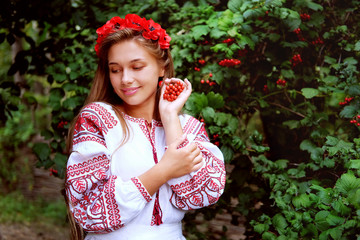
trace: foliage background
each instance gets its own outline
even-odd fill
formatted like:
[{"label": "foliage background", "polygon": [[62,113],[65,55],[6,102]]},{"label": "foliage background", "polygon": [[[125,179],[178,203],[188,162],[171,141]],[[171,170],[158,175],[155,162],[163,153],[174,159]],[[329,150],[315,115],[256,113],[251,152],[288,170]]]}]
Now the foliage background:
[{"label": "foliage background", "polygon": [[[225,156],[228,174],[225,192],[217,205],[187,215],[184,221],[187,235],[195,239],[211,239],[210,233],[199,232],[194,223],[197,215],[202,214],[207,221],[224,212],[232,215],[231,224],[239,225],[239,215],[246,217],[246,236],[250,239],[360,239],[356,229],[360,228],[360,140],[359,135],[360,109],[359,60],[360,56],[359,1],[312,0],[232,0],[228,1],[206,0],[174,1],[148,0],[134,2],[125,0],[99,1],[64,0],[42,1],[9,0],[0,8],[1,76],[0,80],[1,144],[1,195],[16,190],[17,181],[24,170],[14,159],[22,147],[31,147],[38,158],[37,166],[51,170],[54,175],[63,179],[66,159],[64,142],[69,124],[82,106],[96,68],[96,56],[93,49],[96,38],[96,29],[113,16],[135,13],[160,23],[172,36],[171,48],[177,76],[190,79],[194,87],[194,92],[185,107],[185,111],[204,121],[212,141],[218,144]],[[12,60],[15,46],[22,46]],[[40,131],[42,138],[34,140]]]}]

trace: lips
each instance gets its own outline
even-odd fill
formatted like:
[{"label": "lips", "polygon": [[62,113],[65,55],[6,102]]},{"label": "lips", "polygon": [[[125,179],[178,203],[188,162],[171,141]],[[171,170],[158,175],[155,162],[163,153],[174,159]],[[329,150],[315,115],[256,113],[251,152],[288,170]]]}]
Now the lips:
[{"label": "lips", "polygon": [[124,88],[120,90],[126,95],[132,95],[136,93],[138,91],[139,87],[135,87],[131,88]]}]

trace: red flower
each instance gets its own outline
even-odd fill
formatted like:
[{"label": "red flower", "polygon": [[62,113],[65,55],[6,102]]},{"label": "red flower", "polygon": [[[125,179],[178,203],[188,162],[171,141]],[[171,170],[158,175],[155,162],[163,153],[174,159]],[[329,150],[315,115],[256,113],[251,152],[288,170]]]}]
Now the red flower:
[{"label": "red flower", "polygon": [[125,17],[125,27],[128,28],[134,29],[138,31],[142,30],[143,29],[142,24],[143,21],[147,21],[146,20],[135,14],[127,14]]},{"label": "red flower", "polygon": [[152,19],[148,20],[139,16],[135,14],[127,14],[124,19],[117,16],[113,18],[106,22],[102,27],[98,28],[96,32],[98,35],[97,43],[95,46],[95,50],[97,54],[99,54],[100,44],[108,35],[120,30],[127,28],[133,29],[142,33],[142,35],[145,39],[158,40],[159,44],[162,49],[166,49],[169,48],[171,38],[166,32],[159,24],[154,22]]}]

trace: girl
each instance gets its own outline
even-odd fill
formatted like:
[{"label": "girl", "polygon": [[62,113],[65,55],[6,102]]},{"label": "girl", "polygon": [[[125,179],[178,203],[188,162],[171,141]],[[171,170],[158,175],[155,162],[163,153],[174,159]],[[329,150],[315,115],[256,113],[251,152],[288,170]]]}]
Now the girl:
[{"label": "girl", "polygon": [[[143,240],[161,239],[168,240],[184,239],[181,222],[186,210],[201,208],[216,203],[225,188],[225,170],[223,156],[219,149],[210,142],[203,124],[193,117],[179,113],[192,91],[190,81],[174,78],[173,64],[169,49],[170,38],[159,24],[133,14],[129,14],[124,19],[115,16],[97,31],[98,37],[95,49],[99,58],[98,67],[91,90],[85,105],[75,120],[75,124],[70,130],[68,142],[71,152],[68,160],[65,187],[68,206],[78,228],[85,231],[87,240],[105,239],[110,240],[120,239]],[[164,97],[166,86],[176,85],[177,99]],[[164,79],[163,83],[159,85],[159,79]]]}]

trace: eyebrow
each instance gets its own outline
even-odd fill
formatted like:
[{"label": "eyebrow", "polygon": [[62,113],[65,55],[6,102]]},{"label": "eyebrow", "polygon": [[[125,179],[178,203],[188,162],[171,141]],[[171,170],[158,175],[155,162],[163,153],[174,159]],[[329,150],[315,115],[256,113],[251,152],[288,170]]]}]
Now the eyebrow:
[{"label": "eyebrow", "polygon": [[[129,62],[131,63],[143,60],[144,59],[138,58],[136,59],[134,59]],[[118,65],[118,63],[116,62],[109,62],[108,66],[109,65]]]}]

